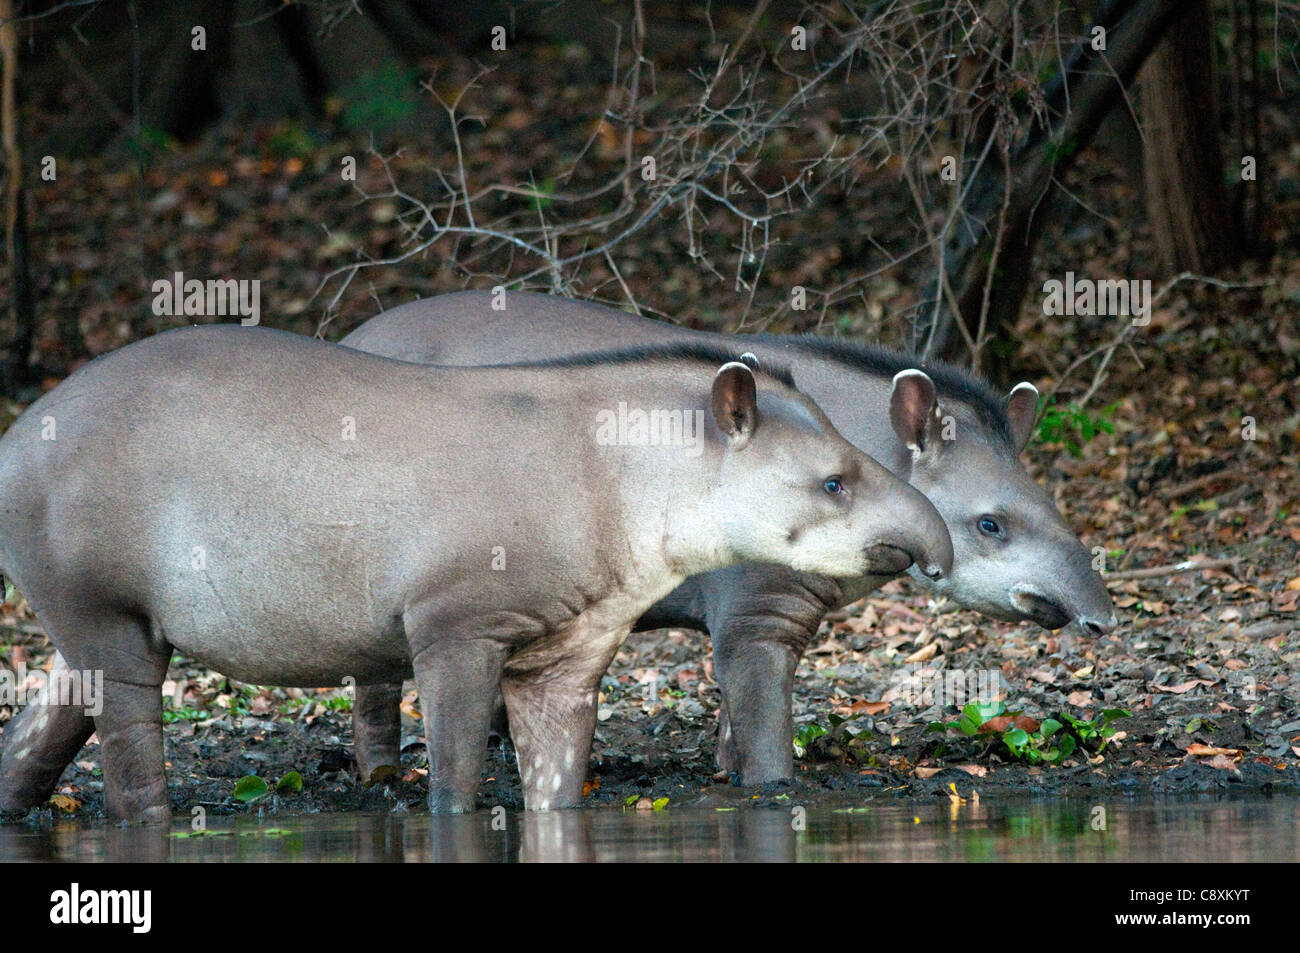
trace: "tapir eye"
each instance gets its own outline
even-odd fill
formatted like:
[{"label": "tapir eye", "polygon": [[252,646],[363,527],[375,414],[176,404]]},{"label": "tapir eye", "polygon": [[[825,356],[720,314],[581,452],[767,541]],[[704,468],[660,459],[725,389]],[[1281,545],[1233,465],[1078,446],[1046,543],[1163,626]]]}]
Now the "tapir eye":
[{"label": "tapir eye", "polygon": [[997,520],[990,516],[986,515],[979,518],[978,527],[982,533],[989,536],[1002,536],[1002,529]]},{"label": "tapir eye", "polygon": [[834,496],[845,492],[845,488],[841,477],[837,476],[831,476],[826,479],[824,483],[824,488],[827,493]]}]

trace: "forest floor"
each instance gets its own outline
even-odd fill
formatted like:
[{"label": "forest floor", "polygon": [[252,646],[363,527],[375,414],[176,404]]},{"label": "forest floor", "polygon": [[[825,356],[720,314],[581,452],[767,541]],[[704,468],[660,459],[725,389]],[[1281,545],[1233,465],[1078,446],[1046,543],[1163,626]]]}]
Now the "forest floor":
[{"label": "forest floor", "polygon": [[[1024,455],[1087,547],[1102,546],[1112,573],[1204,560],[1215,566],[1110,582],[1121,625],[1103,637],[997,622],[938,603],[904,579],[830,619],[799,667],[793,707],[801,745],[795,780],[752,791],[715,776],[714,748],[719,700],[707,636],[692,632],[646,633],[628,639],[605,680],[592,764],[590,803],[800,800],[1064,793],[1169,794],[1300,789],[1300,152],[1280,106],[1267,111],[1271,207],[1264,234],[1270,250],[1217,278],[1261,287],[1226,289],[1188,281],[1173,288],[1131,345],[1118,350],[1089,402],[1089,414],[1112,425],[1075,448],[1036,438]],[[140,187],[122,156],[67,161],[56,182],[40,183],[35,196],[38,297],[48,303],[39,347],[52,384],[81,361],[182,320],[152,316],[140,274],[234,275],[261,279],[263,323],[313,334],[322,316],[312,297],[324,273],[358,251],[390,254],[402,238],[391,200],[361,202],[337,174],[339,155],[362,138],[285,123],[265,126],[223,125],[196,143],[159,148]],[[165,686],[169,776],[176,809],[249,810],[233,798],[237,779],[302,774],[302,791],[280,796],[282,812],[422,807],[423,748],[414,692],[404,702],[404,776],[368,790],[353,779],[348,691],[245,686],[179,658]],[[1069,271],[1163,282],[1141,208],[1141,177],[1117,150],[1094,149],[1081,160],[1068,183],[1092,211],[1060,198],[1039,249],[1038,283]],[[559,156],[576,154],[593,127],[557,119],[603,96],[582,70],[551,86],[559,102],[545,101],[530,70],[503,66],[473,105],[493,120],[466,143],[475,175],[521,182]],[[678,233],[666,227],[631,240],[622,274],[637,297],[694,325],[734,330],[747,310],[746,296],[690,261]],[[798,225],[816,246],[768,271],[772,301],[801,279],[833,284],[864,244],[864,222],[884,242],[899,188],[885,168],[875,182],[808,210]],[[1072,361],[1107,340],[1114,329],[1100,319],[1044,317],[1035,291],[1015,324],[1020,349],[1004,363],[1046,392]],[[349,290],[323,335],[334,340],[386,305],[464,286],[467,278],[425,258],[369,272]],[[1004,693],[1003,719],[972,735],[933,728],[962,714],[911,696],[945,672],[998,672]],[[872,309],[840,308],[834,328],[857,337],[891,336],[890,317],[916,299],[920,273],[899,269],[869,287]],[[1032,764],[1011,754],[1008,732],[1066,716],[1088,723],[1118,709],[1105,744],[1092,737],[1054,763],[1055,742],[1028,745],[1046,758]],[[17,595],[0,614],[0,659],[8,668],[47,666],[51,649]],[[102,816],[99,748],[93,739],[67,771],[49,811]],[[522,803],[509,746],[493,746],[482,803]],[[436,155],[407,155],[394,163],[396,174],[427,185],[451,153],[445,136]],[[1090,385],[1095,358],[1063,384],[1061,400],[1077,399]],[[616,161],[621,146],[597,131],[592,161]],[[449,62],[441,82],[454,87],[465,68]],[[822,318],[796,325],[787,315],[770,330],[804,330]],[[383,170],[363,159],[364,177],[377,188]],[[1255,419],[1254,439],[1242,439],[1246,416]],[[0,706],[0,730],[13,710]],[[567,71],[572,56],[549,64]]]}]

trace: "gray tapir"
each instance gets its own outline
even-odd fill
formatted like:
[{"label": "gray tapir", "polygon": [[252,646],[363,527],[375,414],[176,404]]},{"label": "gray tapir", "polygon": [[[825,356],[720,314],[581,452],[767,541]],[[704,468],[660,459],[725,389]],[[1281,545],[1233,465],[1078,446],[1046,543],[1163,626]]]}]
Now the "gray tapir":
[{"label": "gray tapir", "polygon": [[[106,811],[114,818],[160,821],[169,817],[159,691],[174,649],[242,681],[305,686],[415,678],[424,707],[432,811],[472,811],[496,692],[505,695],[529,809],[571,806],[582,794],[601,675],[637,617],[692,574],[748,560],[843,576],[901,571],[914,561],[934,577],[949,570],[953,551],[943,520],[924,496],[847,442],[783,371],[751,369],[717,347],[687,344],[506,368],[431,368],[268,329],[209,325],[171,331],[98,358],[37,401],[0,439],[0,567],[26,595],[68,668],[102,674],[102,713],[93,719],[102,746]],[[77,709],[41,704],[24,709],[7,730],[0,770],[0,809],[11,811],[43,802],[91,726]],[[659,414],[663,427],[624,426],[637,414]]]},{"label": "gray tapir", "polygon": [[[764,361],[786,366],[847,438],[926,494],[946,520],[955,549],[954,571],[938,581],[919,580],[957,604],[1003,620],[1029,619],[1054,630],[1073,620],[1095,634],[1110,630],[1116,623],[1110,598],[1089,557],[1046,494],[1018,462],[1035,422],[1037,390],[1021,382],[1003,399],[962,370],[936,363],[921,373],[917,356],[813,336],[723,335],[694,331],[611,308],[554,296],[511,292],[499,299],[486,292],[463,292],[415,301],[377,315],[343,340],[348,346],[413,362],[475,365],[557,357],[593,348],[692,342],[740,347]],[[720,766],[750,785],[793,775],[791,694],[797,662],[826,612],[861,597],[885,581],[879,575],[840,580],[765,565],[732,568],[692,578],[649,611],[635,628],[682,627],[709,631],[723,700],[718,755]],[[363,774],[397,759],[399,685],[359,691],[355,713],[357,758]]]}]

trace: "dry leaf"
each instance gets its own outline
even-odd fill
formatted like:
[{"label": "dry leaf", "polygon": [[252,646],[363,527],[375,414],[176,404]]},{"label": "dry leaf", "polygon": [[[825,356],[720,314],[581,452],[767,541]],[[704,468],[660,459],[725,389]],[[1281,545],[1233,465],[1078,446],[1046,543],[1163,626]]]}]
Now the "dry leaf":
[{"label": "dry leaf", "polygon": [[81,806],[81,802],[74,798],[63,794],[54,794],[49,800],[50,805],[66,813],[75,813]]},{"label": "dry leaf", "polygon": [[1211,746],[1198,743],[1193,743],[1185,749],[1188,754],[1199,757],[1208,756],[1222,756],[1220,755],[1232,756],[1236,759],[1240,759],[1243,752],[1239,749],[1235,749]]},{"label": "dry leaf", "polygon": [[921,648],[905,659],[905,663],[915,663],[929,660],[937,654],[939,645],[935,642],[931,642]]}]

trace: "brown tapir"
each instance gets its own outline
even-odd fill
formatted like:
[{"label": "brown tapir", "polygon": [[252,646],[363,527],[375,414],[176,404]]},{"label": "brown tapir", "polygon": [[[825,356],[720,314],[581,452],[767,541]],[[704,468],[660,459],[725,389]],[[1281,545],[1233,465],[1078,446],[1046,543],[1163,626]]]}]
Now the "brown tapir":
[{"label": "brown tapir", "polygon": [[[102,675],[102,713],[93,719],[102,745],[106,811],[114,818],[162,822],[169,816],[159,692],[173,649],[243,681],[304,686],[393,681],[414,673],[424,711],[432,811],[472,811],[496,692],[505,694],[529,809],[571,806],[582,797],[600,678],[636,618],[690,575],[740,562],[772,562],[838,576],[900,571],[914,561],[934,577],[951,567],[951,544],[942,520],[926,498],[847,442],[779,368],[753,370],[716,346],[672,345],[506,368],[430,368],[260,327],[206,326],[167,332],[96,359],[36,402],[0,439],[0,566],[25,594],[68,667]],[[91,726],[79,709],[39,704],[22,710],[6,731],[0,770],[0,809],[11,811],[43,802]]]},{"label": "brown tapir", "polygon": [[[932,362],[922,373],[918,356],[818,336],[710,334],[572,299],[521,292],[462,292],[419,300],[381,313],[341,342],[377,354],[423,363],[477,365],[559,357],[589,349],[686,343],[742,348],[766,362],[789,367],[800,387],[813,397],[848,439],[927,495],[947,521],[955,551],[953,572],[936,581],[919,580],[955,603],[1000,619],[1029,619],[1053,630],[1073,620],[1094,634],[1115,626],[1111,599],[1090,558],[1048,497],[1018,461],[1035,421],[1037,392],[1029,382],[1016,385],[1004,398],[962,370]],[[885,580],[878,576],[838,579],[764,566],[734,567],[690,579],[637,622],[638,631],[672,625],[709,631],[723,700],[719,749],[719,765],[752,785],[793,774],[791,695],[796,664],[826,612],[866,594]],[[359,690],[355,713],[357,758],[363,773],[397,759],[399,685]]]}]

